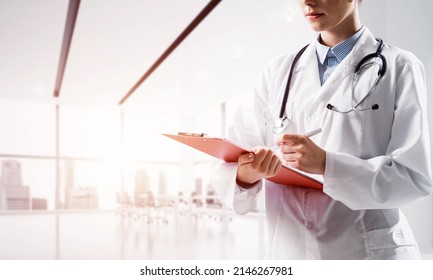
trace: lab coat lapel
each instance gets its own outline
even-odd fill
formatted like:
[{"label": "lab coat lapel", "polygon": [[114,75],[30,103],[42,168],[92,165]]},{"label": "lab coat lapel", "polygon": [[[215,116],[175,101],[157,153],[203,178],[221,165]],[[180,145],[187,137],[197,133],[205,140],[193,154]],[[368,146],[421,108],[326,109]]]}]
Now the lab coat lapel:
[{"label": "lab coat lapel", "polygon": [[357,65],[363,58],[369,54],[376,52],[379,43],[377,42],[371,31],[367,28],[366,27],[362,35],[359,39],[358,43],[354,46],[353,50],[348,54],[347,60],[350,65],[350,71],[354,71],[354,70]]},{"label": "lab coat lapel", "polygon": [[[298,83],[299,88],[296,90],[302,92],[307,91],[311,92],[316,92],[320,89],[321,85],[320,84],[320,80],[318,70],[318,62],[316,52],[315,41],[318,39],[316,39],[310,43],[308,47],[304,53],[301,57],[297,66],[295,69],[294,74],[297,77],[302,76],[302,82]],[[295,78],[296,82],[299,80]]]},{"label": "lab coat lapel", "polygon": [[292,133],[300,133],[304,132],[305,128],[302,121],[304,113],[308,108],[311,103],[311,98],[319,91],[321,86],[319,77],[315,43],[313,40],[300,58],[294,70],[294,77],[292,81],[289,98],[289,103],[286,110],[286,114],[293,122]]}]

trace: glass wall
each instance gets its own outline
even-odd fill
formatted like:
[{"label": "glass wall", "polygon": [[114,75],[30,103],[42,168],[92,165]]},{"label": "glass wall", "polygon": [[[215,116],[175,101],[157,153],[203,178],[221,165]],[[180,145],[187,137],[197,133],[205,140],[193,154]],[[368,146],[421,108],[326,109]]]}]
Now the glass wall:
[{"label": "glass wall", "polygon": [[0,137],[1,141],[0,148],[0,154],[13,154],[39,156],[40,155],[51,156],[55,156],[55,105],[49,104],[42,104],[19,101],[5,99],[1,99],[0,106]]},{"label": "glass wall", "polygon": [[0,158],[1,164],[0,179],[0,211],[15,210],[41,210],[54,209],[55,203],[55,106],[51,104],[39,104],[3,99],[0,103]]},{"label": "glass wall", "polygon": [[[133,198],[137,188],[143,188],[144,183],[147,190],[156,194],[173,195],[180,193],[185,186],[185,180],[181,180],[179,163],[183,149],[182,145],[163,136],[162,133],[176,133],[179,129],[179,122],[176,118],[164,117],[157,118],[144,114],[126,113],[113,109],[88,108],[69,106],[60,106],[57,116],[55,104],[41,104],[10,100],[1,100],[0,105],[0,136],[2,140],[0,146],[1,173],[0,188],[0,211],[15,210],[55,210],[57,204],[59,209],[115,209],[119,204],[120,197],[126,194]],[[59,122],[59,143],[56,142],[56,125],[57,117]],[[55,155],[57,143],[59,148],[59,156]],[[143,176],[147,176],[147,181],[143,182]]]},{"label": "glass wall", "polygon": [[[210,184],[213,167],[219,160],[163,136],[162,132],[175,134],[179,131],[203,132],[216,137],[223,136],[224,107],[219,104],[205,111],[179,119],[171,117],[161,117],[103,109],[41,104],[5,100],[1,105],[0,117],[3,127],[1,136],[5,139],[0,145],[1,174],[0,211],[0,248],[0,259],[108,259],[133,258],[224,258],[229,256],[243,258],[258,258],[261,253],[233,255],[223,244],[233,247],[234,234],[230,230],[231,218],[227,208],[222,205]],[[242,230],[256,229],[259,216],[248,221],[248,227],[242,226]],[[197,244],[201,244],[197,250],[189,249]],[[176,252],[168,252],[168,248],[176,248]],[[204,244],[213,243],[212,249]],[[238,248],[242,247],[244,243],[237,243]],[[58,120],[59,131],[55,131]]]},{"label": "glass wall", "polygon": [[90,158],[116,160],[119,158],[121,151],[121,116],[120,112],[116,110],[112,110],[93,108],[87,108],[67,106],[60,106],[60,157],[67,157]]}]

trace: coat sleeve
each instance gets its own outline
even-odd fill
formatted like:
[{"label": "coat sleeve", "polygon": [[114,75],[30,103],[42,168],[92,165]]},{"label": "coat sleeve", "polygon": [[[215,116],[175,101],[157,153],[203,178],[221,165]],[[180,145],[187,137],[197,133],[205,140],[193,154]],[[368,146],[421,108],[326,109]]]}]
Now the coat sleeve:
[{"label": "coat sleeve", "polygon": [[[237,111],[227,130],[226,137],[232,141],[248,149],[258,146],[265,146],[266,128],[264,115],[268,113],[267,98],[268,91],[267,86],[270,75],[270,70],[268,65],[262,71],[252,93],[242,98]],[[221,200],[225,205],[232,206],[234,211],[239,214],[245,214],[250,211],[262,188],[263,180],[258,182],[252,189],[246,190],[242,190],[236,183],[236,178],[238,163],[227,163],[223,162],[216,165],[212,173],[211,183],[218,194]]]},{"label": "coat sleeve", "polygon": [[431,194],[432,182],[429,135],[426,109],[427,99],[427,93],[425,81],[425,74],[423,66],[415,57],[410,57],[405,63],[400,73],[396,79],[396,101],[394,109],[394,118],[391,137],[385,155],[367,159],[361,159],[349,154],[334,152],[326,152],[326,168],[324,176],[324,192],[336,200],[340,201],[352,209],[380,209],[397,208]]}]

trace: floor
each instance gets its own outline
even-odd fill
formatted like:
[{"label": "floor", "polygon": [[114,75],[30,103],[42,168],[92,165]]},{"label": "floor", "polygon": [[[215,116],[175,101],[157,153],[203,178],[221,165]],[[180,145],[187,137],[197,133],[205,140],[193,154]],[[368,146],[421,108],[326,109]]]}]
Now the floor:
[{"label": "floor", "polygon": [[[86,260],[97,259],[154,259],[158,260],[195,259],[266,259],[264,219],[263,215],[255,213],[245,216],[238,216],[221,209],[203,209],[199,208],[182,211],[171,209],[143,209],[131,211],[127,209],[116,211],[84,211],[40,213],[19,213],[4,215],[0,215],[0,260],[11,259],[82,259]],[[423,249],[423,259],[433,259],[433,248]]]},{"label": "floor", "polygon": [[233,215],[219,209],[195,210],[192,215],[171,210],[158,209],[157,211],[131,212],[118,211],[94,212],[76,212],[56,214],[24,214],[0,215],[0,259],[260,259],[266,257],[263,244],[264,232],[263,215],[252,215],[246,218]]}]

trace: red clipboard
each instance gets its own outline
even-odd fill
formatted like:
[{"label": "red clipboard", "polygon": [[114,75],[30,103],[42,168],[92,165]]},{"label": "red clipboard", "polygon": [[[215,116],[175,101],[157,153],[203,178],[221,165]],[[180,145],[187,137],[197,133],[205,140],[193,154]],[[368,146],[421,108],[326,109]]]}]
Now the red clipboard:
[{"label": "red clipboard", "polygon": [[[240,154],[251,152],[243,148],[226,139],[222,138],[207,137],[202,135],[200,136],[184,135],[162,134],[165,136],[186,145],[212,156],[227,162],[237,162],[239,156]],[[290,186],[307,187],[323,190],[323,183],[318,180],[296,170],[283,165],[278,174],[274,177],[266,179],[278,184],[282,184]]]}]

